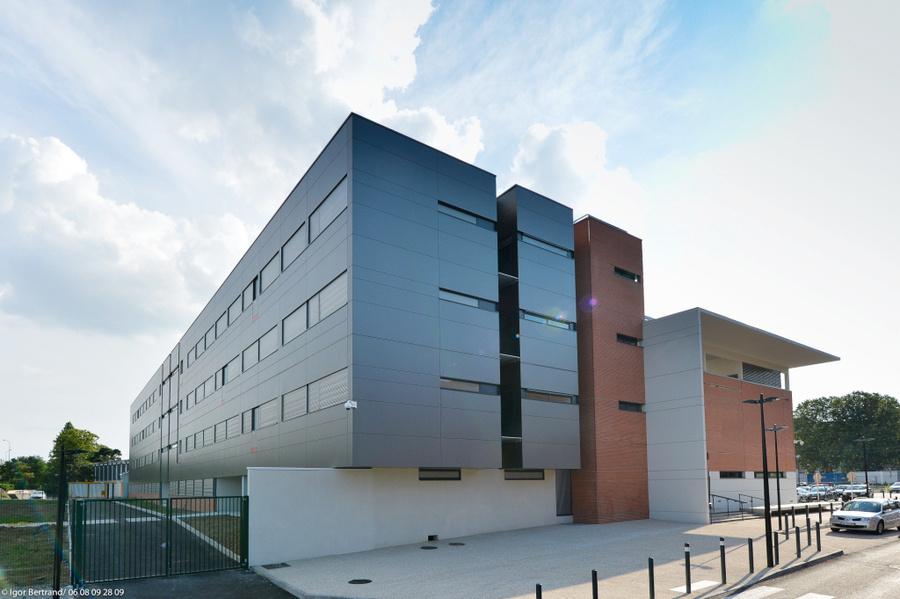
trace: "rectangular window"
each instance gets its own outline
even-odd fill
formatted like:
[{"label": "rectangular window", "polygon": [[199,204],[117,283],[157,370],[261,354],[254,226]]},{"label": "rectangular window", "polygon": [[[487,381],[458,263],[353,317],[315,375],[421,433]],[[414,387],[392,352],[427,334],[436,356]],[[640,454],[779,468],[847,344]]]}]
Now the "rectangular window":
[{"label": "rectangular window", "polygon": [[197,433],[194,436],[194,449],[198,449],[203,447],[203,433],[202,431]]},{"label": "rectangular window", "polygon": [[194,349],[193,347],[192,349],[188,351],[187,358],[187,363],[186,365],[189,369],[193,362],[194,350]]},{"label": "rectangular window", "polygon": [[226,429],[226,438],[229,439],[235,438],[241,434],[241,416],[237,415],[225,421]]},{"label": "rectangular window", "polygon": [[204,397],[210,397],[215,390],[214,376],[210,376],[204,383]]},{"label": "rectangular window", "polygon": [[308,326],[310,328],[319,322],[319,294],[316,294],[308,300],[307,304],[308,310]]},{"label": "rectangular window", "polygon": [[570,404],[577,403],[577,399],[576,396],[551,393],[547,392],[524,389],[522,391],[522,397],[528,399]]},{"label": "rectangular window", "polygon": [[564,257],[573,258],[573,252],[542,241],[532,237],[519,233],[519,239],[525,243],[545,250]]},{"label": "rectangular window", "polygon": [[204,447],[212,445],[215,441],[214,431],[214,427],[211,426],[203,431],[203,443]]},{"label": "rectangular window", "polygon": [[307,387],[304,386],[288,393],[283,396],[282,419],[286,421],[303,415],[307,413]]},{"label": "rectangular window", "polygon": [[499,395],[500,393],[498,385],[459,380],[453,379],[441,378],[440,384],[442,389],[445,389],[461,391],[478,393],[490,395]]},{"label": "rectangular window", "polygon": [[642,404],[638,403],[631,402],[619,401],[619,410],[625,411],[638,412],[642,412]]},{"label": "rectangular window", "polygon": [[247,310],[256,298],[256,284],[257,280],[255,277],[251,282],[245,289],[242,294],[242,309]]},{"label": "rectangular window", "polygon": [[214,443],[218,443],[224,441],[226,438],[226,423],[224,421],[215,425],[214,438]]},{"label": "rectangular window", "polygon": [[640,277],[639,275],[624,269],[618,267],[614,267],[614,273],[618,276],[639,283],[640,281]]},{"label": "rectangular window", "polygon": [[504,470],[504,480],[545,480],[544,470],[527,469],[525,470]]},{"label": "rectangular window", "polygon": [[254,430],[264,428],[272,425],[278,423],[278,403],[277,399],[273,399],[255,408],[254,409],[254,416],[253,420]]},{"label": "rectangular window", "polygon": [[309,237],[310,243],[320,235],[337,217],[346,207],[348,203],[347,181],[346,176],[328,195],[311,214],[309,218]]},{"label": "rectangular window", "polygon": [[489,311],[497,311],[497,304],[494,302],[474,297],[461,294],[443,289],[439,289],[439,299],[461,304]]},{"label": "rectangular window", "polygon": [[242,358],[243,356],[243,371],[246,371],[253,366],[259,361],[259,354],[258,349],[259,345],[258,341],[256,341],[243,351]]},{"label": "rectangular window", "polygon": [[217,339],[223,335],[228,325],[227,320],[227,311],[220,316],[215,325],[215,336]]},{"label": "rectangular window", "polygon": [[307,306],[305,303],[298,308],[284,319],[282,328],[283,338],[283,344],[286,344],[294,339],[306,330],[307,318]]},{"label": "rectangular window", "polygon": [[205,386],[206,385],[202,384],[196,388],[194,394],[195,392],[195,404],[199,404],[205,397]]},{"label": "rectangular window", "polygon": [[333,313],[343,306],[347,304],[347,293],[348,289],[347,274],[345,271],[325,287],[318,293],[319,301],[320,321]]},{"label": "rectangular window", "polygon": [[242,296],[239,295],[235,301],[230,305],[227,312],[228,316],[228,325],[233,325],[242,312],[241,301],[242,303]]},{"label": "rectangular window", "polygon": [[[785,472],[779,472],[771,471],[767,474],[769,474],[769,478],[786,478]],[[754,477],[759,479],[763,478],[763,472],[754,472]]]},{"label": "rectangular window", "polygon": [[206,348],[205,345],[205,338],[201,338],[198,342],[194,349],[195,353],[195,358],[199,358],[204,352]]},{"label": "rectangular window", "polygon": [[742,471],[720,471],[719,476],[721,479],[728,478],[736,478],[741,479],[745,478],[745,473]]},{"label": "rectangular window", "polygon": [[457,481],[461,480],[461,469],[433,468],[419,468],[419,481]]},{"label": "rectangular window", "polygon": [[616,338],[617,342],[639,347],[641,346],[641,339],[634,337],[622,334],[617,334]]},{"label": "rectangular window", "polygon": [[575,323],[561,319],[527,312],[520,310],[520,317],[525,320],[557,328],[571,330],[575,330]]},{"label": "rectangular window", "polygon": [[184,441],[185,452],[188,452],[193,450],[194,446],[194,436],[192,435],[187,437],[186,437]]},{"label": "rectangular window", "polygon": [[494,222],[464,211],[448,205],[439,202],[438,207],[439,212],[447,215],[481,227],[492,231],[496,229],[495,223]]},{"label": "rectangular window", "polygon": [[259,279],[259,293],[262,294],[271,284],[277,277],[280,272],[280,263],[278,254],[276,254],[266,265],[261,271]]},{"label": "rectangular window", "polygon": [[242,433],[245,434],[249,433],[253,431],[252,422],[253,424],[252,414],[252,410],[248,410],[242,413]]},{"label": "rectangular window", "polygon": [[205,347],[210,348],[215,339],[215,325],[213,325],[207,332],[205,336]]},{"label": "rectangular window", "polygon": [[349,398],[349,393],[348,370],[345,368],[314,382],[309,385],[309,413],[332,406],[345,403]]},{"label": "rectangular window", "polygon": [[215,389],[220,389],[224,384],[223,378],[224,372],[224,367],[215,372]]},{"label": "rectangular window", "polygon": [[277,325],[263,335],[259,340],[259,359],[262,360],[273,354],[277,350],[278,346]]},{"label": "rectangular window", "polygon": [[241,372],[241,356],[235,356],[223,369],[223,383],[227,384],[236,378]]},{"label": "rectangular window", "polygon": [[288,268],[293,261],[300,255],[307,246],[307,241],[306,226],[304,222],[284,245],[282,248],[282,262],[281,260],[282,271]]},{"label": "rectangular window", "polygon": [[185,409],[190,409],[195,402],[194,399],[194,392],[192,391],[186,395],[185,404]]}]

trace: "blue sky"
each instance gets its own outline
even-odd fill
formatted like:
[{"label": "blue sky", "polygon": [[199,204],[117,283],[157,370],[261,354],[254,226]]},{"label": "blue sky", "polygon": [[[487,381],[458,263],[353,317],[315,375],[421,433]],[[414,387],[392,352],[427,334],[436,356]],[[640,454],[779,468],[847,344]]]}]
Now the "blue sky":
[{"label": "blue sky", "polygon": [[843,357],[841,362],[792,372],[795,399],[841,394],[860,389],[900,396],[894,373],[898,241],[895,234],[900,44],[890,26],[900,15],[897,3],[773,2],[406,2],[286,0],[282,2],[4,3],[0,8],[0,395],[0,437],[10,439],[14,455],[47,454],[53,437],[67,420],[98,433],[103,443],[127,450],[128,405],[348,113],[356,111],[497,174],[499,190],[518,182],[644,238],[646,313],[655,317],[699,306]]}]

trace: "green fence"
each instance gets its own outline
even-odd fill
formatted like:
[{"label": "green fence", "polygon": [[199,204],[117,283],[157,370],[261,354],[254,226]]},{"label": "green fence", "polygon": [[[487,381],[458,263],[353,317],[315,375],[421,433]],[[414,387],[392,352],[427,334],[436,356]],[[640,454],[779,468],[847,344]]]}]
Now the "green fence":
[{"label": "green fence", "polygon": [[90,583],[242,568],[247,568],[248,497],[197,497],[162,499],[75,499],[72,506],[72,558],[76,582]]},{"label": "green fence", "polygon": [[[0,589],[43,588],[52,589],[54,561],[56,549],[56,527],[57,501],[3,500],[0,504]],[[63,564],[61,580],[62,585],[69,585],[68,548],[69,540],[67,523],[63,529],[63,544],[61,548]]]}]

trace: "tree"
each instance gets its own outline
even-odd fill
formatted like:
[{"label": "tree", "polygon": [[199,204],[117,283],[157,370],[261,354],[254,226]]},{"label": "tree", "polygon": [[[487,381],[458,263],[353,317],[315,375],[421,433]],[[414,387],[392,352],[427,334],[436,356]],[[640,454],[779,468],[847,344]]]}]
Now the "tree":
[{"label": "tree", "polygon": [[92,463],[97,462],[121,459],[121,451],[97,443],[98,436],[90,431],[76,428],[68,421],[54,441],[47,467],[49,475],[45,486],[48,493],[56,496],[58,492],[58,474],[62,450],[81,450],[85,453],[67,455],[66,459],[67,467],[67,480],[71,482],[94,481]]},{"label": "tree", "polygon": [[40,489],[45,481],[47,465],[43,458],[39,456],[16,457],[0,466],[0,487],[6,490],[15,489]]},{"label": "tree", "polygon": [[803,441],[803,445],[797,445],[797,463],[803,470],[828,472],[860,470],[864,468],[863,446],[855,439],[872,438],[866,445],[866,454],[870,471],[900,466],[900,402],[893,397],[860,391],[843,396],[818,398],[801,403],[796,409],[794,415],[795,438]]}]

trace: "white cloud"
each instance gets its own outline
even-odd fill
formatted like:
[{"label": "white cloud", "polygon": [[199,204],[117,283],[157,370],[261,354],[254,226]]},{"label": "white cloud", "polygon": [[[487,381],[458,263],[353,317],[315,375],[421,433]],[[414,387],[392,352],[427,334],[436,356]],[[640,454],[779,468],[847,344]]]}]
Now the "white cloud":
[{"label": "white cloud", "polygon": [[5,259],[0,264],[0,312],[18,315],[40,322],[61,324],[76,329],[102,330],[126,336],[141,331],[182,326],[195,315],[249,245],[253,232],[232,214],[187,220],[140,208],[133,203],[121,204],[100,195],[99,183],[82,158],[55,137],[38,139],[9,136],[0,137],[0,154],[6,158],[8,181],[3,202],[7,207],[0,228],[0,248]]},{"label": "white cloud", "polygon": [[501,189],[512,183],[517,183],[573,208],[575,218],[587,213],[626,230],[640,237],[643,231],[643,219],[649,210],[643,188],[631,178],[629,171],[623,167],[607,170],[606,146],[607,134],[592,122],[579,122],[571,124],[549,127],[543,124],[535,124],[528,128],[519,142],[519,149],[511,167],[511,177],[505,177]]},{"label": "white cloud", "polygon": [[450,123],[433,108],[427,107],[418,110],[403,109],[381,120],[383,124],[467,162],[474,162],[476,155],[484,149],[482,141],[483,133],[480,120],[476,117],[466,117]]}]

